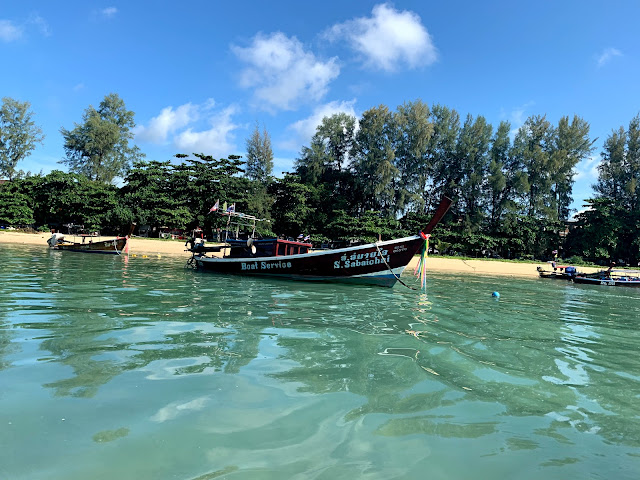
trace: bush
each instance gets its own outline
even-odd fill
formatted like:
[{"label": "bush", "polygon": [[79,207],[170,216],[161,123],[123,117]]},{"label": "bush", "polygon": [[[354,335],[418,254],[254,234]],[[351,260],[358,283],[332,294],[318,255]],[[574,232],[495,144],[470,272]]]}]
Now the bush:
[{"label": "bush", "polygon": [[564,260],[564,264],[565,263],[573,265],[585,265],[589,262],[585,262],[583,258],[580,256],[574,255]]}]

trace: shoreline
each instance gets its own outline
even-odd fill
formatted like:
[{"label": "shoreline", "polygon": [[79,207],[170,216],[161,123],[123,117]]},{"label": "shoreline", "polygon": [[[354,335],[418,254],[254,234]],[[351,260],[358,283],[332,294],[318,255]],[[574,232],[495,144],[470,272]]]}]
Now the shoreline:
[{"label": "shoreline", "polygon": [[[541,266],[550,271],[550,265],[544,262],[534,263],[528,263],[488,260],[466,260],[429,256],[427,260],[427,270],[432,273],[463,273],[477,275],[508,276],[538,278],[536,267]],[[189,253],[185,251],[184,240],[171,240],[151,239],[133,236],[129,242],[129,254],[133,256],[141,255],[177,255],[188,259]],[[43,250],[48,248],[47,239],[52,235],[48,232],[44,232],[32,234],[12,231],[0,230],[0,244],[18,244],[38,246],[42,246]],[[416,267],[419,257],[415,256],[407,267],[407,271],[411,271]],[[590,267],[578,267],[581,272],[589,273],[595,272],[601,269]],[[115,238],[111,236],[99,237],[105,240]]]}]

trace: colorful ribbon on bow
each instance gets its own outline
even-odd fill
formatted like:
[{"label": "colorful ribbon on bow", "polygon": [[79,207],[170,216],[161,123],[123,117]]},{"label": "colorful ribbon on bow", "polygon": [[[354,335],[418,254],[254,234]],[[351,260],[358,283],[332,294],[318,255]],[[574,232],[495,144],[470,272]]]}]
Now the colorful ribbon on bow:
[{"label": "colorful ribbon on bow", "polygon": [[424,234],[423,235],[421,231],[421,236],[426,239],[423,245],[420,257],[417,265],[414,271],[414,275],[420,279],[422,288],[426,290],[426,260],[428,255],[429,243],[430,234]]}]

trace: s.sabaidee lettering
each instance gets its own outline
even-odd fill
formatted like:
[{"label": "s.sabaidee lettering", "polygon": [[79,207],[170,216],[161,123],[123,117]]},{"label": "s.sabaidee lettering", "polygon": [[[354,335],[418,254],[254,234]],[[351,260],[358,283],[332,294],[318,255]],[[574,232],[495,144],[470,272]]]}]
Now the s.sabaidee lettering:
[{"label": "s.sabaidee lettering", "polygon": [[245,262],[241,263],[241,270],[271,270],[284,269],[291,268],[291,262],[284,261],[266,262],[264,261],[260,262],[254,261],[256,262]]}]

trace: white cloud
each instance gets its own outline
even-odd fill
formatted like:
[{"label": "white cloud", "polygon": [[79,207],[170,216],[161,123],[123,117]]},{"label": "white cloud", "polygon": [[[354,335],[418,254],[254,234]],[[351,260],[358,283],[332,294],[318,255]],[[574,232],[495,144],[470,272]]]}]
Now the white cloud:
[{"label": "white cloud", "polygon": [[610,47],[603,50],[604,51],[597,56],[596,61],[598,67],[602,67],[610,61],[615,57],[621,56],[623,55],[621,51],[615,48]]},{"label": "white cloud", "polygon": [[503,112],[501,113],[501,117],[505,118],[506,117],[511,125],[511,129],[509,133],[511,140],[513,140],[518,131],[522,126],[526,120],[525,114],[529,108],[536,104],[533,100],[526,103],[513,109],[508,115]]},{"label": "white cloud", "polygon": [[203,410],[210,401],[208,397],[203,396],[185,403],[173,402],[158,410],[151,418],[152,421],[159,423],[175,419],[177,417],[183,414]]},{"label": "white cloud", "polygon": [[18,39],[22,37],[23,32],[23,28],[14,24],[14,23],[8,20],[0,20],[0,40],[7,42],[10,42]]},{"label": "white cloud", "polygon": [[118,13],[118,9],[115,7],[108,7],[101,10],[100,11],[101,16],[108,19],[112,18]]},{"label": "white cloud", "polygon": [[598,166],[601,161],[601,155],[595,155],[582,160],[575,166],[576,174],[573,180],[584,182],[595,181],[598,177]]},{"label": "white cloud", "polygon": [[148,126],[141,126],[136,129],[136,136],[139,140],[157,144],[164,144],[167,140],[168,136],[198,120],[199,116],[200,108],[189,103],[177,107],[175,110],[172,106],[165,107],[158,116],[152,118]]},{"label": "white cloud", "polygon": [[40,16],[36,14],[30,16],[27,22],[28,23],[35,26],[40,32],[43,36],[47,37],[51,35],[51,31],[49,26],[47,22]]},{"label": "white cloud", "polygon": [[309,117],[298,121],[287,127],[287,130],[293,132],[293,137],[281,143],[280,146],[291,150],[300,150],[300,145],[309,145],[311,139],[316,132],[317,126],[321,124],[323,118],[339,113],[345,113],[357,117],[354,109],[355,99],[350,101],[344,101],[340,102],[336,101],[317,106]]},{"label": "white cloud", "polygon": [[280,31],[267,36],[258,33],[249,47],[231,46],[232,50],[238,58],[248,65],[241,73],[241,86],[248,88],[255,88],[255,98],[265,110],[274,109],[293,110],[301,103],[320,100],[327,92],[329,83],[338,77],[340,70],[335,57],[324,62],[316,58],[312,52],[305,51],[302,44],[294,37],[289,38]]},{"label": "white cloud", "polygon": [[362,17],[333,26],[325,35],[330,39],[336,41],[346,39],[354,50],[363,56],[365,64],[369,67],[387,71],[394,71],[404,64],[411,68],[415,68],[432,64],[438,59],[438,53],[426,28],[422,25],[420,16],[410,11],[398,11],[389,4],[385,3],[377,5],[373,8],[371,17]]},{"label": "white cloud", "polygon": [[192,127],[178,134],[174,140],[175,145],[182,151],[192,153],[202,153],[216,157],[226,157],[232,154],[237,154],[237,149],[232,141],[233,137],[232,132],[240,126],[232,122],[232,116],[236,113],[234,107],[229,107],[223,111],[210,116],[209,120],[211,128],[201,131],[195,131]]},{"label": "white cloud", "polygon": [[[159,144],[171,144],[179,149],[184,153],[202,153],[219,157],[237,153],[233,140],[233,131],[240,127],[231,120],[237,109],[232,106],[220,111],[214,110],[215,103],[212,98],[201,104],[188,103],[175,108],[170,106],[163,108],[159,114],[151,119],[147,125],[140,125],[133,130],[137,141]],[[204,120],[210,128],[204,129],[198,124]]]}]

